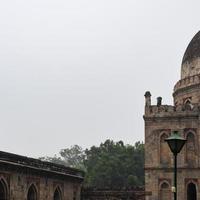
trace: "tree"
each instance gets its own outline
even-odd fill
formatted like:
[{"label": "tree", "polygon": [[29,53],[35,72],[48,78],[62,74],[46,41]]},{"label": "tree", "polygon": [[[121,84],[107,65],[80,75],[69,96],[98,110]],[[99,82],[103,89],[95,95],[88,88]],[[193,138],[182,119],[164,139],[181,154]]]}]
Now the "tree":
[{"label": "tree", "polygon": [[83,163],[84,161],[85,156],[84,151],[85,150],[81,149],[83,148],[77,145],[75,145],[70,148],[62,149],[60,152],[60,156],[61,154],[62,159],[66,164],[68,166],[84,170],[85,168]]},{"label": "tree", "polygon": [[85,156],[84,151],[80,146],[76,145],[74,145],[69,148],[63,149],[60,150],[59,155],[60,156],[54,155],[54,157],[40,157],[39,159],[46,161],[52,162],[57,164],[61,164],[67,166],[67,167],[71,167],[83,170],[85,170],[84,163],[83,165],[84,158]]},{"label": "tree", "polygon": [[54,163],[62,165],[66,165],[66,164],[63,159],[62,161],[62,158],[57,156],[58,155],[54,155],[53,157],[45,156],[46,157],[41,157],[37,158],[40,159],[40,160]]},{"label": "tree", "polygon": [[88,150],[87,148],[85,152],[86,153],[86,157],[84,161],[87,171],[85,181],[86,186],[93,186],[101,188],[104,187],[115,188],[133,186],[140,186],[144,184],[144,171],[143,167],[144,163],[144,145],[138,141],[134,146],[128,145],[123,145],[125,144],[121,141],[115,143],[111,140],[107,140],[98,147],[93,146]]},{"label": "tree", "polygon": [[41,158],[41,159],[59,164],[63,164],[70,167],[73,167],[84,170],[86,173],[84,184],[89,187],[108,188],[119,188],[136,186],[140,186],[144,185],[144,143],[136,142],[134,146],[130,145],[124,145],[123,141],[115,142],[111,140],[106,140],[105,142],[100,144],[100,146],[93,146],[89,149],[83,150],[80,146],[76,145],[72,146],[69,148],[63,149],[59,152],[59,156],[49,157],[45,157]]}]

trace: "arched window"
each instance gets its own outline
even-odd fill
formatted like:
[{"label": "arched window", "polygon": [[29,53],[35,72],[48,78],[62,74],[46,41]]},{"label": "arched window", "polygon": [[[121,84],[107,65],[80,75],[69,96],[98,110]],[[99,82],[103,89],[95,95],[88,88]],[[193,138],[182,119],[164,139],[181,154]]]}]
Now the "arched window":
[{"label": "arched window", "polygon": [[160,163],[165,166],[168,166],[169,165],[171,160],[169,148],[167,142],[165,142],[165,139],[169,137],[168,136],[166,133],[163,133],[160,138]]},{"label": "arched window", "polygon": [[37,200],[37,191],[33,183],[29,188],[27,196],[27,200]]},{"label": "arched window", "polygon": [[8,198],[8,191],[7,186],[4,180],[2,178],[0,181],[0,200],[7,200]]},{"label": "arched window", "polygon": [[190,99],[187,99],[184,104],[185,110],[192,110],[193,106]]},{"label": "arched window", "polygon": [[160,200],[171,200],[171,193],[170,186],[168,182],[163,182],[160,186]]},{"label": "arched window", "polygon": [[54,193],[54,200],[62,200],[62,195],[61,191],[59,187],[57,187]]},{"label": "arched window", "polygon": [[187,135],[186,140],[187,138],[186,147],[186,162],[188,165],[189,166],[194,166],[196,163],[196,158],[195,143],[195,137],[193,133],[189,132]]},{"label": "arched window", "polygon": [[187,200],[197,200],[197,196],[196,185],[193,183],[189,183],[187,187]]}]

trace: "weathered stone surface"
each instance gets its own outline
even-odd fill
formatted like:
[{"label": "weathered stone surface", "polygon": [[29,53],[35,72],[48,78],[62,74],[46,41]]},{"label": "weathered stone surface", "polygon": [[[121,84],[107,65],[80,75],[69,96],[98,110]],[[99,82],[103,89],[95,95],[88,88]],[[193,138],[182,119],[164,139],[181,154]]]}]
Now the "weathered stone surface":
[{"label": "weathered stone surface", "polygon": [[171,188],[173,185],[173,155],[164,143],[164,139],[170,135],[172,131],[177,130],[181,136],[187,139],[187,142],[180,154],[178,156],[178,199],[187,200],[187,191],[190,184],[195,186],[197,195],[197,199],[200,199],[200,192],[198,188],[200,188],[200,155],[199,151],[200,145],[200,69],[200,32],[198,32],[189,45],[184,56],[181,71],[181,80],[179,80],[175,86],[173,95],[174,99],[174,105],[156,105],[146,104],[144,117],[145,125],[145,190],[153,195],[146,197],[146,200],[173,200],[172,195]]},{"label": "weathered stone surface", "polygon": [[55,200],[80,200],[80,194],[81,184],[83,180],[83,172],[78,170],[47,162],[43,162],[39,160],[17,155],[4,152],[0,152],[0,199],[5,200]]},{"label": "weathered stone surface", "polygon": [[200,73],[200,30],[193,38],[189,44],[187,48],[183,57],[182,64],[181,79],[183,79],[187,77],[195,75]]}]

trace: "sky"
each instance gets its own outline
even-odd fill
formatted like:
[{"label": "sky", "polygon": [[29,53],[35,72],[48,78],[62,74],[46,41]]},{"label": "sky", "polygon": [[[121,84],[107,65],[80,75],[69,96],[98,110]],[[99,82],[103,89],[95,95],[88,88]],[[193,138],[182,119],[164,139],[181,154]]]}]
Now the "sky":
[{"label": "sky", "polygon": [[85,148],[89,148],[93,145],[98,145],[108,139],[116,141],[121,140],[129,144],[144,140],[144,124],[143,120],[144,106],[144,94],[148,89],[151,93],[154,105],[158,96],[163,96],[163,104],[173,104],[172,94],[174,85],[180,78],[181,61],[185,50],[192,37],[199,31],[200,23],[199,0],[85,0],[10,0],[0,2],[0,138],[0,150],[33,157],[57,155],[59,150],[77,144]]}]

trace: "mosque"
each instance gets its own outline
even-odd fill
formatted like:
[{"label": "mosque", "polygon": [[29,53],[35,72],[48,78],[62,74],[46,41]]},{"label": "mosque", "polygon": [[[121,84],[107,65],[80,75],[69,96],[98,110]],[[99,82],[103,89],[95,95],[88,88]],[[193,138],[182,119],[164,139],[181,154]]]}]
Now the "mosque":
[{"label": "mosque", "polygon": [[200,30],[193,38],[189,44],[185,52],[182,60],[180,80],[174,85],[173,97],[174,101],[173,105],[166,105],[162,104],[162,98],[158,96],[156,105],[151,105],[151,94],[148,90],[145,94],[145,112],[144,116],[145,126],[145,190],[152,195],[146,197],[146,200],[173,200],[171,189],[173,185],[173,156],[165,140],[170,135],[172,131],[178,131],[181,136],[187,139],[187,142],[178,157],[178,199],[183,200],[200,200],[200,130]]}]

